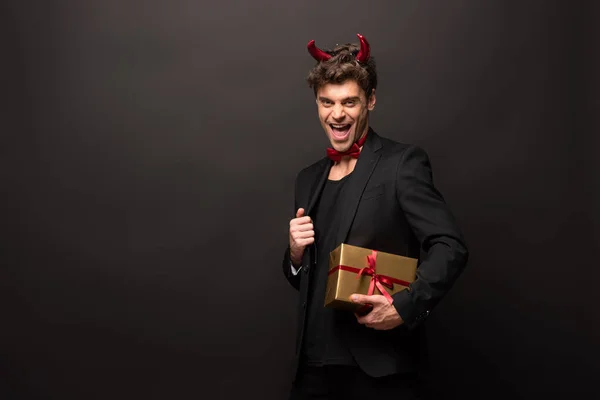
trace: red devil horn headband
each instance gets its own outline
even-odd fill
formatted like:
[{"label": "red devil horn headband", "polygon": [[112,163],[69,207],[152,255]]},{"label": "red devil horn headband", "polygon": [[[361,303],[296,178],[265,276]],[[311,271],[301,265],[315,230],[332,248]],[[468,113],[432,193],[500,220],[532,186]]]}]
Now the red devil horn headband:
[{"label": "red devil horn headband", "polygon": [[367,62],[370,57],[370,46],[367,40],[361,34],[357,34],[358,37],[360,41],[360,50],[356,57],[356,58],[360,63],[364,63]]},{"label": "red devil horn headband", "polygon": [[325,61],[331,58],[332,57],[331,55],[326,53],[317,47],[316,48],[315,42],[316,41],[312,40],[308,43],[308,50],[311,55],[318,61]]},{"label": "red devil horn headband", "polygon": [[[367,62],[370,56],[370,46],[367,40],[361,34],[357,34],[360,42],[360,50],[355,58],[361,63]],[[308,44],[307,48],[312,57],[319,61],[325,61],[329,60],[333,56],[329,54],[316,47],[314,40],[311,40]]]}]

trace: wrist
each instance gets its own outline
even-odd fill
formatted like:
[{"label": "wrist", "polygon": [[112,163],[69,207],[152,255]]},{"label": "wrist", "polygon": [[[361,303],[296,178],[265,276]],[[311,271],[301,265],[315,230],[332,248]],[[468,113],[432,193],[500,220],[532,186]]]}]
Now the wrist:
[{"label": "wrist", "polygon": [[299,255],[294,253],[291,249],[290,251],[290,260],[292,264],[294,267],[298,267],[301,265],[302,261],[302,256],[300,253]]}]

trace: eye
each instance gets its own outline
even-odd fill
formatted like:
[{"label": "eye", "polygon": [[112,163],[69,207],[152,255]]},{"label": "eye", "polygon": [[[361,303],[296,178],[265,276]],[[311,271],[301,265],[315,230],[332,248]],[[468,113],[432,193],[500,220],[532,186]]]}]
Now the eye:
[{"label": "eye", "polygon": [[350,107],[354,107],[356,105],[356,101],[354,100],[349,100],[344,103],[345,106]]}]

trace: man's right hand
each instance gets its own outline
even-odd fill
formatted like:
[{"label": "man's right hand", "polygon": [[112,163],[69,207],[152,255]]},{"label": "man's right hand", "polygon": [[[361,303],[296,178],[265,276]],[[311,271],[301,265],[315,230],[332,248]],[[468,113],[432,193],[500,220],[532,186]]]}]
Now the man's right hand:
[{"label": "man's right hand", "polygon": [[296,213],[296,217],[290,221],[289,241],[290,247],[290,257],[294,266],[299,266],[302,261],[302,257],[305,247],[315,242],[314,241],[314,227],[311,218],[308,216],[304,216],[305,209],[299,208]]}]

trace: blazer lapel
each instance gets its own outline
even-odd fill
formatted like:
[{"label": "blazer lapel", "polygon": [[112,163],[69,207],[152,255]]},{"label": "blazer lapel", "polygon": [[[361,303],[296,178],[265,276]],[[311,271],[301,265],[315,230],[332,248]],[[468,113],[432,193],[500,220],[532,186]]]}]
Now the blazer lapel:
[{"label": "blazer lapel", "polygon": [[[320,168],[318,169],[309,194],[308,203],[305,210],[305,216],[310,216],[318,200],[329,174],[332,163],[326,156],[321,162]],[[317,254],[316,241],[304,251],[303,258],[303,265],[305,272],[309,272],[312,269],[311,266],[317,264]]]},{"label": "blazer lapel", "polygon": [[356,212],[363,192],[379,160],[381,155],[378,151],[381,147],[381,142],[379,136],[370,128],[367,139],[362,149],[354,170],[347,185],[344,189],[344,195],[341,204],[341,217],[339,229],[336,235],[336,246],[345,242]]},{"label": "blazer lapel", "polygon": [[307,207],[305,211],[305,215],[310,215],[319,197],[325,183],[329,174],[332,162],[328,158],[324,158],[321,162],[321,165],[319,171],[316,176],[310,192],[309,199]]}]

